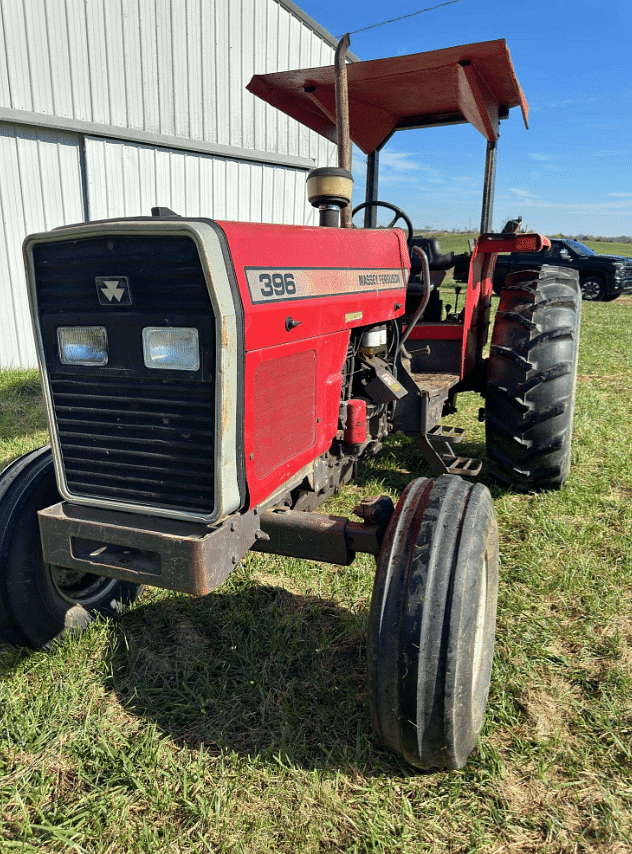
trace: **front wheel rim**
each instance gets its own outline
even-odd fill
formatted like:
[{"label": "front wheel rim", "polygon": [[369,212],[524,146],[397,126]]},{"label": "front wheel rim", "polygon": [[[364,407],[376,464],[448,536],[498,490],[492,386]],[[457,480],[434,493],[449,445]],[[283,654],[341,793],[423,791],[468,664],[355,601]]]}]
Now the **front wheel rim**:
[{"label": "front wheel rim", "polygon": [[72,605],[80,605],[87,610],[103,601],[117,584],[118,580],[53,565],[46,565],[53,586],[57,594],[66,602]]}]

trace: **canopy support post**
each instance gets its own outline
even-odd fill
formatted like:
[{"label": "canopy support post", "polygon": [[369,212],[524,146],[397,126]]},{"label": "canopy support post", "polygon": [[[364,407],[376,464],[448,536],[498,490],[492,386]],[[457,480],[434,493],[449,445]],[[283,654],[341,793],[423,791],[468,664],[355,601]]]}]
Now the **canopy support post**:
[{"label": "canopy support post", "polygon": [[[351,149],[349,121],[348,81],[347,80],[346,55],[350,42],[350,34],[345,34],[339,41],[335,54],[335,90],[336,112],[336,127],[338,154],[338,166],[351,173]],[[340,212],[340,227],[345,228],[352,228],[352,205],[350,201]]]},{"label": "canopy support post", "polygon": [[480,230],[480,234],[484,234],[490,232],[492,228],[493,209],[495,184],[497,153],[497,139],[487,140],[483,193]]},{"label": "canopy support post", "polygon": [[[370,202],[377,201],[378,195],[379,152],[381,147],[378,147],[367,156],[367,167],[366,188],[365,201]],[[365,208],[364,215],[364,228],[375,228],[377,221],[377,208],[374,206]]]}]

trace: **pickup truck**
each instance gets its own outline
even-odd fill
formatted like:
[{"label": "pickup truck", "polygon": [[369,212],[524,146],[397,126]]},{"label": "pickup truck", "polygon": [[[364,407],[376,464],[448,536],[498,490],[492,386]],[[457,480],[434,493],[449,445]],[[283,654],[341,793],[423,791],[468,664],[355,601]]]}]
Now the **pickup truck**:
[{"label": "pickup truck", "polygon": [[[576,240],[552,238],[551,249],[536,253],[522,253],[516,252],[498,256],[494,276],[494,289],[497,294],[504,284],[507,275],[518,271],[539,269],[542,265],[552,265],[577,269],[579,276],[583,300],[610,301],[625,293],[632,293],[632,258],[599,254]],[[467,281],[467,270],[469,265],[457,262],[454,277],[455,281]]]}]

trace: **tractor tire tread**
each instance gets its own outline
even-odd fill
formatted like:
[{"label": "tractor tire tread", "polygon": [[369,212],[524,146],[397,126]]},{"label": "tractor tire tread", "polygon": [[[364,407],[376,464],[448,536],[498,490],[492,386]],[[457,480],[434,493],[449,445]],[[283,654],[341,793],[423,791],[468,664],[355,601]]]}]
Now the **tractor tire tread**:
[{"label": "tractor tire tread", "polygon": [[495,479],[520,491],[560,488],[570,469],[570,448],[574,403],[581,299],[577,271],[546,266],[532,274],[532,279],[523,279],[503,289],[492,335],[486,396],[486,434],[488,470]]},{"label": "tractor tire tread", "polygon": [[[374,732],[378,743],[400,755],[414,768],[461,768],[476,743],[482,722],[491,672],[498,575],[497,525],[490,494],[482,484],[473,484],[453,475],[444,475],[433,481],[420,478],[410,483],[402,495],[387,530],[378,559],[369,617],[367,653],[369,681],[369,698]],[[481,631],[481,659],[474,669],[474,636]],[[486,597],[481,614],[481,590]],[[488,583],[479,587],[484,573]]]},{"label": "tractor tire tread", "polygon": [[519,312],[515,311],[502,311],[498,310],[495,317],[501,317],[509,321],[513,321],[518,323],[530,330],[536,328],[536,324],[531,320]]},{"label": "tractor tire tread", "polygon": [[[521,426],[524,432],[539,424],[541,424],[564,413],[566,409],[566,403],[562,402],[558,402],[548,407],[531,413],[530,417],[523,421]],[[503,434],[515,440],[516,438],[514,431],[502,420],[497,417],[492,415],[490,419],[494,424],[499,433]]]},{"label": "tractor tire tread", "polygon": [[494,471],[494,478],[499,482],[511,487],[520,492],[529,492],[541,489],[550,489],[550,483],[559,479],[562,474],[561,466],[553,466],[535,471],[531,468],[519,469],[515,461],[494,451],[488,458],[493,460],[496,465]]},{"label": "tractor tire tread", "polygon": [[[23,455],[0,474],[0,637],[11,643],[38,648],[48,649],[57,637],[69,630],[84,628],[98,614],[106,616],[119,614],[124,607],[133,602],[142,589],[134,583],[101,577],[101,582],[83,600],[73,592],[63,593],[53,580],[52,569],[44,561],[39,534],[37,511],[58,501],[60,497],[56,485],[51,447],[47,446]],[[86,573],[90,585],[90,573]]]},{"label": "tractor tire tread", "polygon": [[[11,522],[14,504],[12,494],[12,487],[25,469],[32,465],[46,466],[49,462],[50,446],[44,446],[14,459],[0,474],[0,569],[7,557],[6,550],[8,541],[7,536]],[[28,639],[12,615],[9,603],[9,599],[3,578],[4,573],[0,572],[0,635],[5,641],[18,645],[28,645]]]},{"label": "tractor tire tread", "polygon": [[530,411],[528,405],[524,403],[523,397],[512,393],[504,387],[496,386],[488,389],[489,394],[492,394],[502,402],[503,406],[509,405],[514,407],[519,412],[523,414]]},{"label": "tractor tire tread", "polygon": [[518,388],[522,395],[524,395],[531,390],[546,383],[570,374],[573,370],[573,364],[569,362],[556,365],[535,375],[519,385]]},{"label": "tractor tire tread", "polygon": [[534,366],[526,359],[513,349],[492,344],[490,351],[493,354],[499,357],[512,361],[519,367],[526,371],[531,370]]}]

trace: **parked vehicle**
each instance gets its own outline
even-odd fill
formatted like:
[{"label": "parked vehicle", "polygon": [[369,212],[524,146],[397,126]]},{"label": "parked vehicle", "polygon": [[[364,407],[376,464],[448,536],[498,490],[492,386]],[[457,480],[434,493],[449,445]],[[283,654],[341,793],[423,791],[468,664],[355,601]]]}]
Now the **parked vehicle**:
[{"label": "parked vehicle", "polygon": [[[576,240],[568,239],[550,239],[551,247],[536,254],[529,252],[515,252],[497,257],[493,281],[494,291],[499,294],[508,275],[526,270],[535,271],[548,264],[578,270],[582,299],[590,301],[611,301],[617,299],[621,294],[632,293],[632,258],[600,254]],[[467,272],[469,265],[468,256],[461,255],[458,260],[454,277],[456,281],[467,281]]]}]

